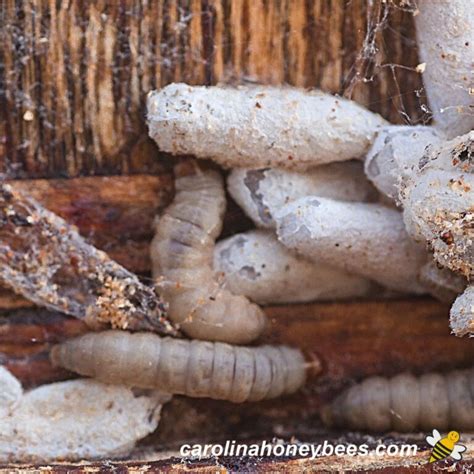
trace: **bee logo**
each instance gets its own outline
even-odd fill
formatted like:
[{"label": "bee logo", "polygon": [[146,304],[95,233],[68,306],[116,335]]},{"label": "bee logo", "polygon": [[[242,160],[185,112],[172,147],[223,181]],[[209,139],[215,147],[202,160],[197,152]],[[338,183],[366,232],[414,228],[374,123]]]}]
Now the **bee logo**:
[{"label": "bee logo", "polygon": [[460,433],[456,431],[450,431],[446,437],[442,438],[439,432],[434,428],[432,435],[425,438],[428,444],[433,447],[429,461],[429,463],[437,462],[445,459],[450,456],[457,461],[461,461],[462,457],[461,453],[468,449],[463,445],[457,444],[460,438]]}]

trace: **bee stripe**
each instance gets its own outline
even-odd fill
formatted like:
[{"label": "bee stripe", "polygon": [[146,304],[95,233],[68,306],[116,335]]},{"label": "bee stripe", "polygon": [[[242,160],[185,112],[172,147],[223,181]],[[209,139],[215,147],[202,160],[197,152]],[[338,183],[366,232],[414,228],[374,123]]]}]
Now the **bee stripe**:
[{"label": "bee stripe", "polygon": [[440,456],[434,453],[432,453],[430,458],[430,462],[433,462],[441,460],[445,458],[445,456]]},{"label": "bee stripe", "polygon": [[433,458],[437,461],[441,460],[446,458],[448,456],[442,455],[438,453],[433,452],[431,455],[432,459]]},{"label": "bee stripe", "polygon": [[448,456],[449,452],[448,454],[441,452],[437,450],[433,450],[432,455],[438,459],[442,459]]},{"label": "bee stripe", "polygon": [[437,443],[438,447],[439,447],[444,450],[448,452],[449,453],[451,453],[452,450],[453,449],[448,446],[445,445],[442,440]]},{"label": "bee stripe", "polygon": [[440,455],[447,456],[449,455],[451,451],[444,449],[443,449],[439,447],[435,447],[433,451],[440,454]]},{"label": "bee stripe", "polygon": [[442,457],[446,457],[450,455],[451,452],[452,451],[447,448],[439,443],[435,445],[435,446],[433,449],[433,454]]}]

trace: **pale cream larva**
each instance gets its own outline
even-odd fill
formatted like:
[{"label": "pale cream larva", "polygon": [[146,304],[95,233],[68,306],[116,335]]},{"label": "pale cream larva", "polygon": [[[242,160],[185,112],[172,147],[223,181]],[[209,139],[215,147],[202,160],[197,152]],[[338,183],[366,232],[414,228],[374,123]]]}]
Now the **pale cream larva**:
[{"label": "pale cream larva", "polygon": [[322,409],[322,418],[326,425],[354,430],[379,432],[390,431],[407,432],[422,431],[426,432],[436,429],[443,431],[454,428],[463,431],[470,431],[474,429],[474,371],[470,370],[458,370],[443,374],[430,373],[418,377],[405,373],[391,378],[371,377],[353,386],[341,394],[329,405]]},{"label": "pale cream larva", "polygon": [[218,172],[211,170],[203,170],[194,162],[186,162],[174,167],[177,177],[175,182],[176,192],[174,200],[156,222],[156,233],[151,245],[151,255],[153,271],[160,293],[169,303],[169,318],[192,338],[241,344],[247,343],[257,338],[264,330],[267,321],[262,310],[243,296],[233,294],[224,288],[214,277],[214,271],[212,267],[215,241],[221,230],[225,204],[225,194],[222,179]]},{"label": "pale cream larva", "polygon": [[423,80],[434,119],[434,125],[447,133],[450,138],[468,132],[474,128],[474,11],[472,0],[451,0],[447,1],[417,0],[418,13],[415,17],[418,48],[421,60],[424,65]]},{"label": "pale cream larva", "polygon": [[399,187],[416,172],[420,158],[424,153],[427,146],[439,144],[442,139],[441,135],[434,127],[422,126],[388,126],[383,128],[378,132],[373,144],[366,157],[365,164],[365,174],[373,183],[378,190],[394,202],[399,202]]},{"label": "pale cream larva", "polygon": [[287,250],[277,239],[272,232],[264,230],[254,230],[235,235],[217,243],[214,253],[214,269],[223,275],[224,286],[234,293],[243,294],[258,304],[292,303],[346,299],[366,296],[378,290],[376,285],[370,280],[321,263],[315,263],[304,259]]},{"label": "pale cream larva", "polygon": [[161,338],[150,333],[138,333],[132,334],[122,331],[108,331],[100,333],[90,333],[67,341],[52,350],[52,363],[86,376],[90,376],[105,382],[145,388],[156,388],[174,394],[228,400],[236,403],[268,399],[295,392],[304,384],[306,376],[306,364],[301,351],[284,346],[243,347],[204,341]]},{"label": "pale cream larva", "polygon": [[311,195],[331,198],[336,200],[369,202],[377,200],[377,192],[364,175],[363,166],[359,161],[352,160],[344,163],[333,163],[316,167],[303,173],[275,168],[253,169],[235,169],[231,171],[227,180],[228,191],[239,205],[258,227],[267,228],[274,228],[276,224],[273,216],[281,207],[299,198]]},{"label": "pale cream larva", "polygon": [[0,463],[23,462],[39,462],[58,460],[75,460],[122,456],[126,455],[133,449],[135,442],[154,431],[158,425],[162,405],[170,399],[169,395],[155,390],[137,395],[129,388],[116,385],[108,385],[92,380],[78,380],[47,384],[23,393],[21,385],[6,369],[0,367]]},{"label": "pale cream larva", "polygon": [[405,229],[401,213],[394,209],[378,204],[342,202],[320,197],[305,197],[286,206],[276,215],[278,238],[286,247],[315,262],[321,262],[373,280],[390,290],[419,294],[426,292],[417,278],[422,265],[426,262],[428,257],[422,245],[416,244],[408,235]]},{"label": "pale cream larva", "polygon": [[278,167],[303,170],[326,163],[363,157],[367,151],[377,130],[387,123],[384,119],[349,100],[316,91],[305,91],[297,88],[264,86],[235,88],[190,86],[182,83],[169,85],[160,90],[149,94],[147,102],[147,116],[150,135],[162,150],[175,154],[191,154],[199,158],[210,158],[225,167],[240,167],[249,168]]}]

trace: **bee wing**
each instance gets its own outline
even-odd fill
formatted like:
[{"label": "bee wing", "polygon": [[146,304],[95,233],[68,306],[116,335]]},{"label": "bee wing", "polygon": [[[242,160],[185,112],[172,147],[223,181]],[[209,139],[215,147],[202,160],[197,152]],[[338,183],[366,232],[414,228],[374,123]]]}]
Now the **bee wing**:
[{"label": "bee wing", "polygon": [[451,454],[451,457],[458,461],[462,459],[462,457],[460,453],[465,452],[467,448],[466,446],[457,444],[454,448]]},{"label": "bee wing", "polygon": [[427,435],[426,440],[429,445],[434,447],[437,442],[441,439],[441,436],[438,430],[434,429],[433,428],[432,436],[428,436]]}]

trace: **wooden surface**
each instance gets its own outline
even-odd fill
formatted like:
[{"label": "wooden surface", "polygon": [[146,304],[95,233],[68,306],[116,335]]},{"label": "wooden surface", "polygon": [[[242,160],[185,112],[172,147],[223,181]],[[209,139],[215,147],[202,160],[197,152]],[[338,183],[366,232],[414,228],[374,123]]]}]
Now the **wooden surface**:
[{"label": "wooden surface", "polygon": [[[447,321],[448,307],[427,298],[408,300],[335,303],[267,307],[266,312],[272,324],[263,341],[270,342],[282,342],[301,347],[309,360],[317,356],[322,362],[322,373],[318,376],[311,376],[305,388],[295,396],[279,400],[240,405],[203,399],[176,398],[164,408],[162,424],[152,439],[157,443],[181,440],[194,437],[253,436],[277,434],[283,432],[289,435],[308,432],[319,425],[319,408],[342,389],[368,375],[381,374],[391,375],[405,371],[421,373],[433,370],[441,371],[471,366],[474,355],[474,346],[468,338],[461,339],[450,335]],[[82,322],[43,310],[26,309],[5,312],[0,319],[0,360],[28,387],[72,376],[64,371],[52,368],[48,360],[48,349],[53,344],[88,330]]]},{"label": "wooden surface", "polygon": [[[15,468],[37,472],[52,471],[56,473],[105,472],[135,473],[140,472],[180,472],[207,473],[253,472],[257,473],[278,472],[290,473],[313,472],[372,472],[409,474],[413,473],[454,472],[472,472],[474,465],[474,441],[472,435],[463,435],[462,440],[467,449],[460,463],[449,459],[432,464],[428,464],[431,450],[424,439],[424,435],[398,436],[396,440],[392,436],[377,437],[350,435],[345,440],[352,443],[360,444],[365,443],[371,448],[367,456],[327,456],[314,459],[277,457],[247,457],[225,456],[217,458],[212,457],[201,459],[182,458],[177,450],[158,451],[151,449],[136,449],[129,460],[115,461],[110,460],[85,463],[56,463],[40,465],[29,465],[7,466],[7,473]],[[378,443],[395,443],[417,444],[418,449],[416,454],[411,456],[393,455],[376,455],[373,450]],[[318,437],[304,442],[323,443],[325,439],[334,444],[342,443],[344,438],[334,433],[321,432]],[[252,439],[250,443],[261,443],[263,439]]]},{"label": "wooden surface", "polygon": [[[149,270],[148,248],[154,214],[172,198],[171,160],[146,137],[144,102],[148,91],[176,80],[195,84],[284,83],[321,89],[351,97],[395,123],[420,123],[428,118],[420,75],[414,69],[418,63],[411,3],[403,1],[327,0],[123,0],[119,2],[63,0],[59,2],[2,0],[0,66],[0,172],[25,181],[19,184],[49,208],[77,226],[82,234],[131,270],[146,276]],[[242,405],[176,397],[164,409],[159,431],[144,441],[132,460],[123,463],[67,464],[41,467],[54,472],[77,472],[114,469],[125,472],[186,469],[191,472],[211,472],[243,469],[293,471],[352,468],[404,472],[428,471],[423,459],[408,460],[384,458],[380,460],[328,459],[318,460],[230,459],[181,462],[174,451],[156,454],[168,445],[174,449],[184,438],[202,442],[226,437],[297,436],[310,440],[321,439],[318,412],[322,404],[345,387],[369,374],[394,374],[407,369],[419,373],[471,366],[474,352],[471,340],[455,338],[448,333],[448,308],[427,298],[408,300],[312,304],[266,308],[273,322],[265,340],[286,342],[303,347],[309,358],[317,354],[323,362],[322,376],[311,379],[303,391],[294,397],[265,403]],[[72,376],[49,365],[48,352],[50,345],[85,331],[81,322],[42,310],[0,288],[0,360],[29,387]],[[249,223],[231,203],[224,232],[229,233],[248,228]],[[160,456],[170,459],[154,462]]]},{"label": "wooden surface", "polygon": [[[474,347],[469,339],[458,339],[448,333],[448,307],[427,298],[418,299],[329,303],[268,307],[266,311],[271,321],[271,326],[264,340],[268,342],[285,342],[303,348],[309,360],[315,357],[321,358],[323,370],[319,377],[313,377],[299,394],[285,399],[256,404],[236,405],[222,402],[176,397],[164,407],[162,421],[157,432],[143,442],[154,449],[192,439],[200,442],[238,437],[279,436],[305,436],[310,438],[321,429],[318,413],[322,405],[347,386],[368,375],[379,374],[390,375],[407,370],[417,373],[466,367],[472,364]],[[18,186],[31,193],[46,206],[78,226],[82,234],[112,254],[127,267],[138,272],[147,272],[149,265],[147,247],[152,234],[153,215],[172,197],[172,175],[166,167],[157,176],[141,175],[117,177],[83,177],[72,179],[28,180],[12,181],[13,186]],[[84,332],[87,328],[79,321],[36,308],[4,291],[0,296],[0,363],[4,364],[28,387],[72,377],[67,372],[51,367],[47,353],[52,344]],[[227,214],[226,232],[235,231],[246,222],[234,207]],[[308,466],[309,461],[290,461],[291,469]],[[266,468],[276,461],[261,461],[262,470]],[[175,461],[171,459],[164,467],[171,469]],[[201,469],[211,469],[205,462]],[[199,467],[190,463],[190,470]]]},{"label": "wooden surface", "polygon": [[67,177],[88,174],[154,173],[157,165],[155,147],[146,138],[144,102],[147,92],[171,82],[182,81],[197,84],[256,82],[314,87],[351,97],[394,122],[417,122],[425,115],[420,106],[424,101],[421,79],[414,69],[418,62],[413,22],[413,7],[406,1],[324,0],[158,0],[109,2],[101,1],[80,2],[68,0],[58,2],[2,0],[2,27],[0,58],[0,126],[0,171],[14,177]]}]

